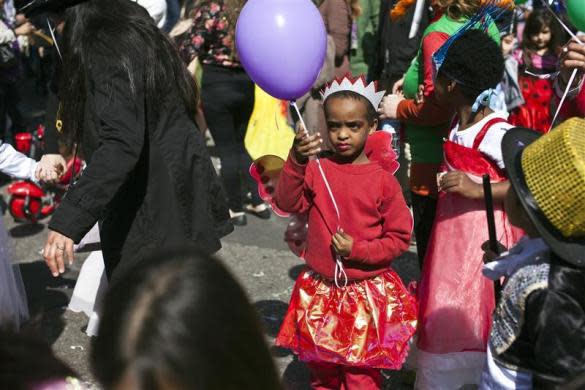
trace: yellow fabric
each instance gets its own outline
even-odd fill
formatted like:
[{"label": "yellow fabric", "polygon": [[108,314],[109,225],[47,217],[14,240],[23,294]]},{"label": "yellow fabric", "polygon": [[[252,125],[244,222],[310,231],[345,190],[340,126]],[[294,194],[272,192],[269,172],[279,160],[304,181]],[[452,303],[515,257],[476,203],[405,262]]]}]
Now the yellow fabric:
[{"label": "yellow fabric", "polygon": [[540,209],[555,228],[559,230],[564,237],[585,237],[585,119],[579,118],[573,118],[564,122],[553,130],[530,145],[523,151],[521,164],[528,187]]},{"label": "yellow fabric", "polygon": [[294,132],[287,122],[287,112],[288,102],[277,99],[269,95],[257,86],[255,88],[255,102],[254,109],[249,122],[244,142],[247,150],[253,160],[255,160],[265,155],[275,155],[286,160],[294,138]]}]

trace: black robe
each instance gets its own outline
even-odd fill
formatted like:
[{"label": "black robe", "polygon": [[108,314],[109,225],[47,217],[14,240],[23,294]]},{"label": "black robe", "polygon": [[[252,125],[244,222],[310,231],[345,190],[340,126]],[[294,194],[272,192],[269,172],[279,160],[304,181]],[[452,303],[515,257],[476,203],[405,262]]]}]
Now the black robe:
[{"label": "black robe", "polygon": [[[513,341],[505,351],[497,356],[492,348],[495,360],[508,367],[532,372],[535,389],[562,388],[569,381],[580,375],[585,374],[585,269],[575,267],[565,262],[552,252],[549,256],[550,269],[547,277],[548,287],[536,289],[527,296],[525,301],[516,303],[522,317],[516,318],[517,324],[521,324],[518,334],[514,336]],[[493,318],[497,322],[503,302],[501,300]],[[513,286],[505,286],[503,296],[508,288],[513,290]]]},{"label": "black robe", "polygon": [[115,66],[105,61],[93,65],[87,76],[87,95],[81,144],[84,156],[88,164],[82,175],[72,186],[53,216],[48,228],[79,242],[95,223],[99,221],[103,254],[109,280],[113,282],[128,269],[135,269],[141,260],[157,248],[175,246],[192,245],[209,254],[221,249],[219,238],[233,231],[222,190],[208,154],[202,134],[188,115],[175,85],[169,85],[166,93],[158,101],[159,117],[155,120],[152,108],[148,105],[141,76],[136,77],[135,93],[131,92],[129,77],[121,66]]}]

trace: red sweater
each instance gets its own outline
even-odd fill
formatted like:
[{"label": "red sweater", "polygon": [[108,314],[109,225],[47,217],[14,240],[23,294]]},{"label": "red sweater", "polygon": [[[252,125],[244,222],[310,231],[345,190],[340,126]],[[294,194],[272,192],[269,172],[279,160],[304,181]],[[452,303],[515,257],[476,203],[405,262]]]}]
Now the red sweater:
[{"label": "red sweater", "polygon": [[297,163],[291,152],[285,164],[277,186],[275,201],[282,210],[293,213],[309,212],[307,242],[304,258],[310,267],[325,278],[333,279],[335,267],[335,254],[331,243],[332,235],[336,232],[338,225],[353,238],[353,246],[350,256],[344,260],[344,267],[349,279],[359,280],[372,277],[387,270],[391,261],[408,249],[413,225],[412,216],[404,200],[400,186],[393,175],[374,162],[363,164],[339,164],[327,159],[320,160],[340,210],[341,220],[338,224],[336,212],[315,162],[311,161],[304,165]]}]

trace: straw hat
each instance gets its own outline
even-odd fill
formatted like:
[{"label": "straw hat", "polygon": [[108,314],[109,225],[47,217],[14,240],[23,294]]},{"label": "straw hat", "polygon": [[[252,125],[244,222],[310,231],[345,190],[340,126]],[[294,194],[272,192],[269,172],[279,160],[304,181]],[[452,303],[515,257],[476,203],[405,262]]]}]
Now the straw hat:
[{"label": "straw hat", "polygon": [[502,142],[502,151],[509,179],[527,213],[543,238],[556,254],[571,264],[585,268],[585,118],[573,118],[563,123],[544,136],[531,130],[520,128],[509,129]]}]

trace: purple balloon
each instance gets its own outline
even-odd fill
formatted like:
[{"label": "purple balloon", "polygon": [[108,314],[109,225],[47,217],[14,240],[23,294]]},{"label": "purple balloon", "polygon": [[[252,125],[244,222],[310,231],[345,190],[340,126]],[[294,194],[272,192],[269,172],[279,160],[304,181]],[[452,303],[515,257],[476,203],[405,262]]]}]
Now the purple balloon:
[{"label": "purple balloon", "polygon": [[311,0],[249,0],[241,11],[236,28],[236,46],[242,65],[253,81],[269,94],[280,99],[293,100],[302,96],[311,89],[320,72],[326,53],[326,32],[323,20],[318,10]]}]

